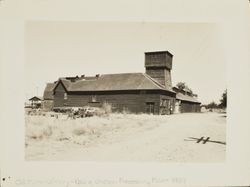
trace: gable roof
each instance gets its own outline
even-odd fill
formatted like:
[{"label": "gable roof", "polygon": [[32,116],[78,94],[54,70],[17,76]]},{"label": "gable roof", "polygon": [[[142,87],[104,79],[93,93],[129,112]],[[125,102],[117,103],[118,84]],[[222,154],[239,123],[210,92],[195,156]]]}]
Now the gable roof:
[{"label": "gable roof", "polygon": [[110,91],[114,90],[118,91],[123,90],[162,90],[170,92],[175,93],[171,88],[166,88],[156,81],[149,76],[143,73],[122,73],[120,74],[107,74],[101,75],[92,79],[82,78],[73,82],[64,78],[61,78],[58,82],[62,82],[67,91]]},{"label": "gable roof", "polygon": [[56,83],[48,83],[47,82],[46,87],[44,91],[43,98],[46,99],[51,99],[52,100],[54,98],[53,93],[53,91],[56,85]]},{"label": "gable roof", "polygon": [[28,100],[33,101],[42,101],[43,99],[43,97],[38,96],[34,96]]},{"label": "gable roof", "polygon": [[197,98],[187,95],[184,94],[179,92],[179,93],[176,94],[176,99],[178,99],[184,101],[192,102],[193,103],[198,103],[196,104],[200,103],[202,103],[198,101]]}]

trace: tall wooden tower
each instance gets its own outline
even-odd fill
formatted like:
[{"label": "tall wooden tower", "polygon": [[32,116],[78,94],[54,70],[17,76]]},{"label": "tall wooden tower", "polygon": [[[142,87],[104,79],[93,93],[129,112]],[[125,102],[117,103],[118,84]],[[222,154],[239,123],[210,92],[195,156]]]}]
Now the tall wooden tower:
[{"label": "tall wooden tower", "polygon": [[166,51],[157,51],[155,52],[146,52],[145,55],[145,62],[146,74],[153,78],[154,79],[167,88],[171,88],[172,86],[171,76],[172,62],[173,55],[170,52]]}]

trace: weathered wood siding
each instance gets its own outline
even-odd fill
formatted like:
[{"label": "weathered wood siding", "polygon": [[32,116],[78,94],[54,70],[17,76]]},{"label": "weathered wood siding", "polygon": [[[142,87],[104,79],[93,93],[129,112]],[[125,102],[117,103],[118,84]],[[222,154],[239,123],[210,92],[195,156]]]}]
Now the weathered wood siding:
[{"label": "weathered wood siding", "polygon": [[[159,108],[160,102],[160,94],[137,91],[138,93],[128,91],[112,92],[113,91],[107,92],[99,92],[83,93],[73,93],[67,92],[67,99],[64,99],[64,94],[66,91],[60,83],[55,90],[54,101],[54,107],[75,107],[92,106],[96,105],[97,106],[101,106],[104,102],[108,103],[112,105],[113,110],[118,112],[127,111],[133,113],[147,113],[147,103],[154,103],[154,114],[159,114],[160,110]],[[95,102],[93,102],[93,97],[95,98]]]},{"label": "weathered wood siding", "polygon": [[175,107],[175,98],[170,96],[164,95],[160,95],[160,110],[159,114],[165,115],[166,114],[173,114]]},{"label": "weathered wood siding", "polygon": [[59,83],[55,89],[54,96],[54,107],[62,107],[67,105],[67,100],[64,100],[64,93],[66,93],[66,91],[61,82],[60,85]]},{"label": "weathered wood siding", "polygon": [[163,68],[159,68],[153,67],[155,68],[147,68],[146,70],[146,74],[153,78],[158,82],[163,85],[165,86],[172,87],[171,74],[170,70]]},{"label": "weathered wood siding", "polygon": [[52,100],[44,100],[42,103],[42,109],[45,111],[51,111],[53,109],[54,105],[54,101]]},{"label": "weathered wood siding", "polygon": [[145,62],[146,74],[147,74],[161,84],[168,87],[172,87],[171,75],[172,63],[172,56],[169,52],[165,51],[160,51],[156,52],[151,52],[145,53]]},{"label": "weathered wood siding", "polygon": [[183,101],[181,102],[180,111],[181,113],[192,112],[200,112],[200,104],[194,103],[192,103]]},{"label": "weathered wood siding", "polygon": [[[113,111],[119,112],[126,111],[133,113],[147,113],[150,106],[150,111],[153,104],[153,114],[172,114],[175,110],[175,94],[168,94],[157,91],[120,91],[98,92],[85,92],[73,93],[67,92],[61,83],[55,88],[54,99],[54,107],[74,107],[93,106],[100,107],[104,102],[108,103],[112,105]],[[181,113],[192,112],[200,112],[200,104],[182,101],[179,107]],[[67,96],[65,100],[65,93],[67,93]]]},{"label": "weathered wood siding", "polygon": [[163,52],[153,52],[145,53],[145,66],[148,67],[164,67],[168,69],[172,69],[172,55],[171,55],[167,52],[165,51],[161,51]]},{"label": "weathered wood siding", "polygon": [[[155,95],[149,94],[145,95],[131,94],[107,94],[103,95],[95,94],[96,100],[96,104],[97,106],[99,102],[99,106],[106,102],[107,103],[111,104],[114,111],[122,112],[123,111],[128,111],[134,113],[145,113],[146,111],[146,104],[147,102],[151,102],[155,105],[154,109],[154,113],[157,114],[159,113],[159,95]],[[68,95],[68,99],[66,101],[61,98],[60,102],[58,99],[54,106],[59,107],[65,106],[72,107],[94,106],[94,104],[91,100],[91,99],[93,95]]]}]

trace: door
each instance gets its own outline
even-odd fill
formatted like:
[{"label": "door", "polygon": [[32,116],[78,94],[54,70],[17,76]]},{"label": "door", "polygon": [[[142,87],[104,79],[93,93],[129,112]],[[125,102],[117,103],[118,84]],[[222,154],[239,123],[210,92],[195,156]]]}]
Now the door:
[{"label": "door", "polygon": [[149,114],[154,114],[154,110],[155,104],[152,102],[147,102],[146,105],[146,112]]},{"label": "door", "polygon": [[171,104],[170,99],[161,99],[160,106],[160,114],[163,115],[167,115],[171,114],[171,106],[172,108]]}]

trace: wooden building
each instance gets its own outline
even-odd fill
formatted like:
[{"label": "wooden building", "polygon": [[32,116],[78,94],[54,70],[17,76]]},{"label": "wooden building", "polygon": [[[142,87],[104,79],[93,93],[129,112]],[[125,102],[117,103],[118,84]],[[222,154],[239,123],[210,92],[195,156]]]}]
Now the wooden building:
[{"label": "wooden building", "polygon": [[162,114],[166,114],[170,113],[170,105],[174,105],[175,96],[175,92],[169,89],[165,88],[150,77],[146,74],[140,73],[126,73],[124,74],[110,74],[102,75],[94,77],[78,78],[70,80],[66,78],[59,79],[55,86],[54,91],[54,108],[59,107],[80,107],[84,106],[101,107],[103,103],[108,103],[112,105],[113,110],[118,112],[127,111],[134,113],[145,113]]},{"label": "wooden building", "polygon": [[130,73],[97,75],[92,77],[87,77],[83,75],[79,77],[67,77],[59,78],[56,82],[47,84],[44,93],[44,107],[48,109],[50,108],[71,107],[80,107],[87,106],[100,107],[104,103],[108,103],[112,105],[113,111],[121,112],[125,110],[134,113],[170,114],[174,112],[176,97],[176,93],[172,87],[171,77],[172,61],[173,55],[167,51],[159,51],[155,52],[145,52],[145,65],[146,73]]},{"label": "wooden building", "polygon": [[29,103],[30,101],[29,106],[32,108],[41,108],[41,103],[42,105],[43,98],[38,96],[35,96],[29,99]]},{"label": "wooden building", "polygon": [[176,87],[173,87],[173,89],[176,93],[176,97],[175,108],[174,113],[179,113],[196,112],[200,112],[201,110],[200,104],[201,104],[197,99],[197,95],[192,93],[188,90],[181,90]]},{"label": "wooden building", "polygon": [[42,106],[43,110],[47,111],[51,111],[53,109],[54,105],[54,96],[53,94],[56,82],[52,83],[47,83],[47,84],[44,91],[43,98],[44,99],[42,103]]}]

